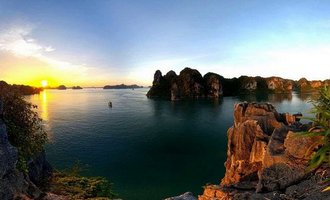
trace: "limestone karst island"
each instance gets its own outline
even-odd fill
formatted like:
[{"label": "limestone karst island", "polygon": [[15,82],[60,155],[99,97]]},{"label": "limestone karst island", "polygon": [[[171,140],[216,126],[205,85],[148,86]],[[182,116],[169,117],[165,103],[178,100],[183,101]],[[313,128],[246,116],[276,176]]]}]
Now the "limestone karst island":
[{"label": "limestone karst island", "polygon": [[29,1],[0,0],[0,200],[330,200],[330,3],[325,0],[288,1],[240,0],[234,1],[192,0],[188,1],[114,0],[83,1],[79,0],[33,0]]}]

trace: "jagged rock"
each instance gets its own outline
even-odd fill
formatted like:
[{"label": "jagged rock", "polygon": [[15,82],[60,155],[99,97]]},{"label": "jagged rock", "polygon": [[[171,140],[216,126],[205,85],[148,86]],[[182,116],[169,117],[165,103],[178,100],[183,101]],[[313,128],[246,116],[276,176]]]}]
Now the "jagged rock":
[{"label": "jagged rock", "polygon": [[262,199],[266,198],[273,199],[290,199],[292,195],[282,193],[286,189],[307,179],[311,175],[305,170],[314,151],[320,144],[320,137],[301,137],[294,132],[299,131],[305,131],[311,125],[303,125],[299,123],[296,117],[301,114],[291,115],[287,113],[278,113],[272,104],[262,103],[258,104],[254,103],[241,103],[234,106],[234,126],[228,130],[228,140],[227,161],[225,162],[226,172],[224,177],[221,182],[221,185],[205,187],[203,195],[199,196],[199,200],[222,199]]},{"label": "jagged rock", "polygon": [[171,85],[169,81],[163,77],[161,71],[157,70],[154,75],[153,85],[152,86],[148,92],[147,95],[148,98],[158,98],[167,99],[171,99]]},{"label": "jagged rock", "polygon": [[266,78],[267,86],[269,90],[271,90],[276,93],[280,93],[291,92],[293,88],[293,81],[291,80],[285,79],[278,77],[269,77],[271,78]]},{"label": "jagged rock", "polygon": [[53,170],[51,166],[47,160],[46,161],[46,156],[44,150],[43,152],[39,154],[36,158],[33,159],[28,162],[29,179],[35,184],[39,186],[41,184],[45,182],[51,175]]},{"label": "jagged rock", "polygon": [[330,171],[328,167],[325,171],[325,169],[316,170],[315,174],[309,176],[304,180],[288,187],[284,190],[278,191],[280,190],[273,191],[271,192],[257,193],[253,190],[240,190],[236,188],[231,188],[225,187],[218,185],[209,185],[204,187],[204,191],[202,195],[199,195],[198,199],[201,200],[256,200],[299,200],[326,200],[330,199],[330,192],[320,192],[324,189],[325,185],[323,184],[325,179],[330,177],[329,176]]},{"label": "jagged rock", "polygon": [[154,75],[154,78],[153,85],[156,86],[161,84],[162,80],[163,79],[162,74],[160,70],[157,70]]},{"label": "jagged rock", "polygon": [[295,82],[296,88],[297,90],[303,92],[314,91],[324,86],[326,86],[330,84],[329,80],[319,81],[321,80],[315,80],[309,81],[305,78],[302,78]]},{"label": "jagged rock", "polygon": [[312,80],[314,81],[310,81],[310,84],[312,88],[319,88],[323,86],[323,82],[319,80]]},{"label": "jagged rock", "polygon": [[201,74],[196,70],[195,69],[185,68],[185,69],[181,71],[177,80],[177,82],[179,90],[180,97],[178,98],[197,98],[204,97],[205,95],[204,91],[205,87],[204,86],[204,82]]},{"label": "jagged rock", "polygon": [[154,75],[153,85],[146,95],[150,98],[161,98],[175,100],[191,98],[199,98],[203,97],[214,98],[218,98],[223,95],[228,96],[241,94],[258,93],[291,93],[293,89],[300,91],[305,91],[314,90],[326,85],[330,85],[330,80],[320,81],[308,81],[307,79],[303,78],[298,81],[294,81],[289,79],[285,79],[278,77],[271,77],[265,78],[258,76],[254,77],[246,76],[241,76],[238,78],[227,79],[215,73],[206,73],[203,78],[200,73],[194,69],[186,68],[181,71],[179,75],[176,75],[174,71],[169,71],[164,77],[158,69]]},{"label": "jagged rock", "polygon": [[153,86],[150,89],[146,95],[150,98],[163,98],[173,100],[187,99],[191,99],[207,97],[212,97],[218,98],[222,93],[220,80],[220,76],[216,74],[210,74],[203,78],[201,74],[195,69],[186,68],[181,71],[179,75],[176,75],[174,71],[169,71],[164,77],[158,69],[154,76]]},{"label": "jagged rock", "polygon": [[252,91],[257,89],[258,85],[257,81],[255,77],[241,76],[240,78],[239,76],[240,88],[241,90],[245,90]]},{"label": "jagged rock", "polygon": [[[38,187],[30,180],[29,176],[24,176],[22,172],[18,171],[16,168],[16,164],[18,160],[18,156],[17,149],[9,143],[8,138],[6,127],[4,123],[2,118],[0,118],[0,200],[22,199],[35,199],[39,197],[42,193]],[[44,172],[39,170],[44,170],[46,166],[45,164],[46,162],[44,155],[41,158],[31,161],[31,173],[32,173],[30,177],[37,181],[37,179],[44,175]],[[0,103],[0,116],[2,116],[3,109],[2,107],[2,103]],[[38,166],[42,166],[42,168],[36,167]]]},{"label": "jagged rock", "polygon": [[167,198],[163,200],[197,200],[197,198],[193,196],[194,195],[190,192],[187,192],[183,194],[178,196]]},{"label": "jagged rock", "polygon": [[243,181],[253,182],[258,180],[257,173],[262,167],[262,162],[265,151],[265,147],[270,137],[269,137],[275,128],[281,128],[282,122],[278,121],[279,115],[275,109],[271,104],[242,103],[240,104],[236,104],[234,110],[234,126],[228,130],[228,141],[227,160],[225,164],[226,168],[226,174],[222,181],[222,185],[231,185]]},{"label": "jagged rock", "polygon": [[217,74],[213,73],[208,73],[204,75],[205,87],[207,96],[211,98],[217,98],[221,96],[223,94],[221,82],[221,76]]}]

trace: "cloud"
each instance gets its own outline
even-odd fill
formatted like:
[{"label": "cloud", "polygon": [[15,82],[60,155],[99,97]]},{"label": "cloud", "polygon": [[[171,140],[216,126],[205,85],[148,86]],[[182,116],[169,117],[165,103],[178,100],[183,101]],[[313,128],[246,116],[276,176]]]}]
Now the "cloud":
[{"label": "cloud", "polygon": [[[33,60],[37,60],[45,64],[42,66],[39,65],[40,71],[42,67],[43,68],[48,69],[49,73],[51,73],[60,76],[64,73],[70,75],[75,76],[75,79],[81,79],[87,77],[88,73],[87,72],[90,68],[84,64],[75,64],[67,61],[61,60],[51,56],[49,53],[55,51],[54,47],[50,45],[46,45],[42,44],[35,38],[31,34],[33,29],[29,26],[13,26],[11,27],[0,31],[0,57],[8,53],[14,56],[11,58],[16,57],[16,63],[21,62],[18,60],[24,60],[28,59]],[[26,64],[24,66],[34,70],[33,73],[36,73],[34,67]],[[11,62],[13,66],[15,65]]]},{"label": "cloud", "polygon": [[47,46],[49,47],[45,47],[44,50],[45,52],[49,52],[56,51],[54,50],[56,49],[51,46]]},{"label": "cloud", "polygon": [[2,29],[5,31],[0,32],[0,50],[10,52],[17,56],[21,56],[25,57],[32,56],[38,56],[42,53],[43,49],[42,45],[36,43],[35,39],[30,38],[28,37],[31,30],[31,28],[27,27],[21,28],[15,27],[13,27],[8,30],[9,29]]}]

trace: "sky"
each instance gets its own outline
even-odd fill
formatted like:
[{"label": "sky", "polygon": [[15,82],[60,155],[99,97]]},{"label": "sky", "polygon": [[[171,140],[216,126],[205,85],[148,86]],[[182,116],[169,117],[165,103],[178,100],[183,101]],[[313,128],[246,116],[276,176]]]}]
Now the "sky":
[{"label": "sky", "polygon": [[276,76],[297,80],[302,77],[315,80],[330,79],[330,2],[326,0],[279,0],[273,1],[257,0],[166,0],[162,1],[146,0],[69,0],[33,0],[29,1],[15,0],[0,0],[0,79],[10,83],[40,86],[42,80],[47,80],[50,87],[62,84],[69,86],[77,85],[84,86],[103,86],[107,84],[137,84],[145,86],[151,86],[154,72],[158,69],[164,73],[173,69],[177,74],[185,67],[198,69],[202,75],[208,72],[214,72],[228,78],[237,77],[242,75],[267,77]]}]

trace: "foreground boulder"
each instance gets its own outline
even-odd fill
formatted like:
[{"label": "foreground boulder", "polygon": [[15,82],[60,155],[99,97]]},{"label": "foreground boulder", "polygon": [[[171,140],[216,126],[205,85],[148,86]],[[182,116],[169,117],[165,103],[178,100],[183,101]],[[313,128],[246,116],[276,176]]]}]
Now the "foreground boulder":
[{"label": "foreground boulder", "polygon": [[[219,185],[214,185],[206,186],[203,195],[199,196],[199,200],[208,200],[221,199],[225,200],[236,199],[296,199],[297,192],[306,191],[310,191],[310,195],[315,195],[321,191],[324,187],[315,183],[320,183],[325,176],[329,175],[329,169],[323,169],[321,173],[315,175],[306,171],[307,166],[313,152],[320,144],[318,141],[322,138],[316,137],[302,137],[297,135],[296,131],[306,131],[312,125],[304,125],[298,122],[297,116],[284,113],[278,113],[274,107],[270,104],[264,103],[260,104],[254,103],[240,103],[235,105],[234,110],[234,125],[228,131],[228,140],[227,161],[225,162],[226,172],[224,177]],[[330,194],[326,192],[319,195],[318,199],[330,199]]]}]

